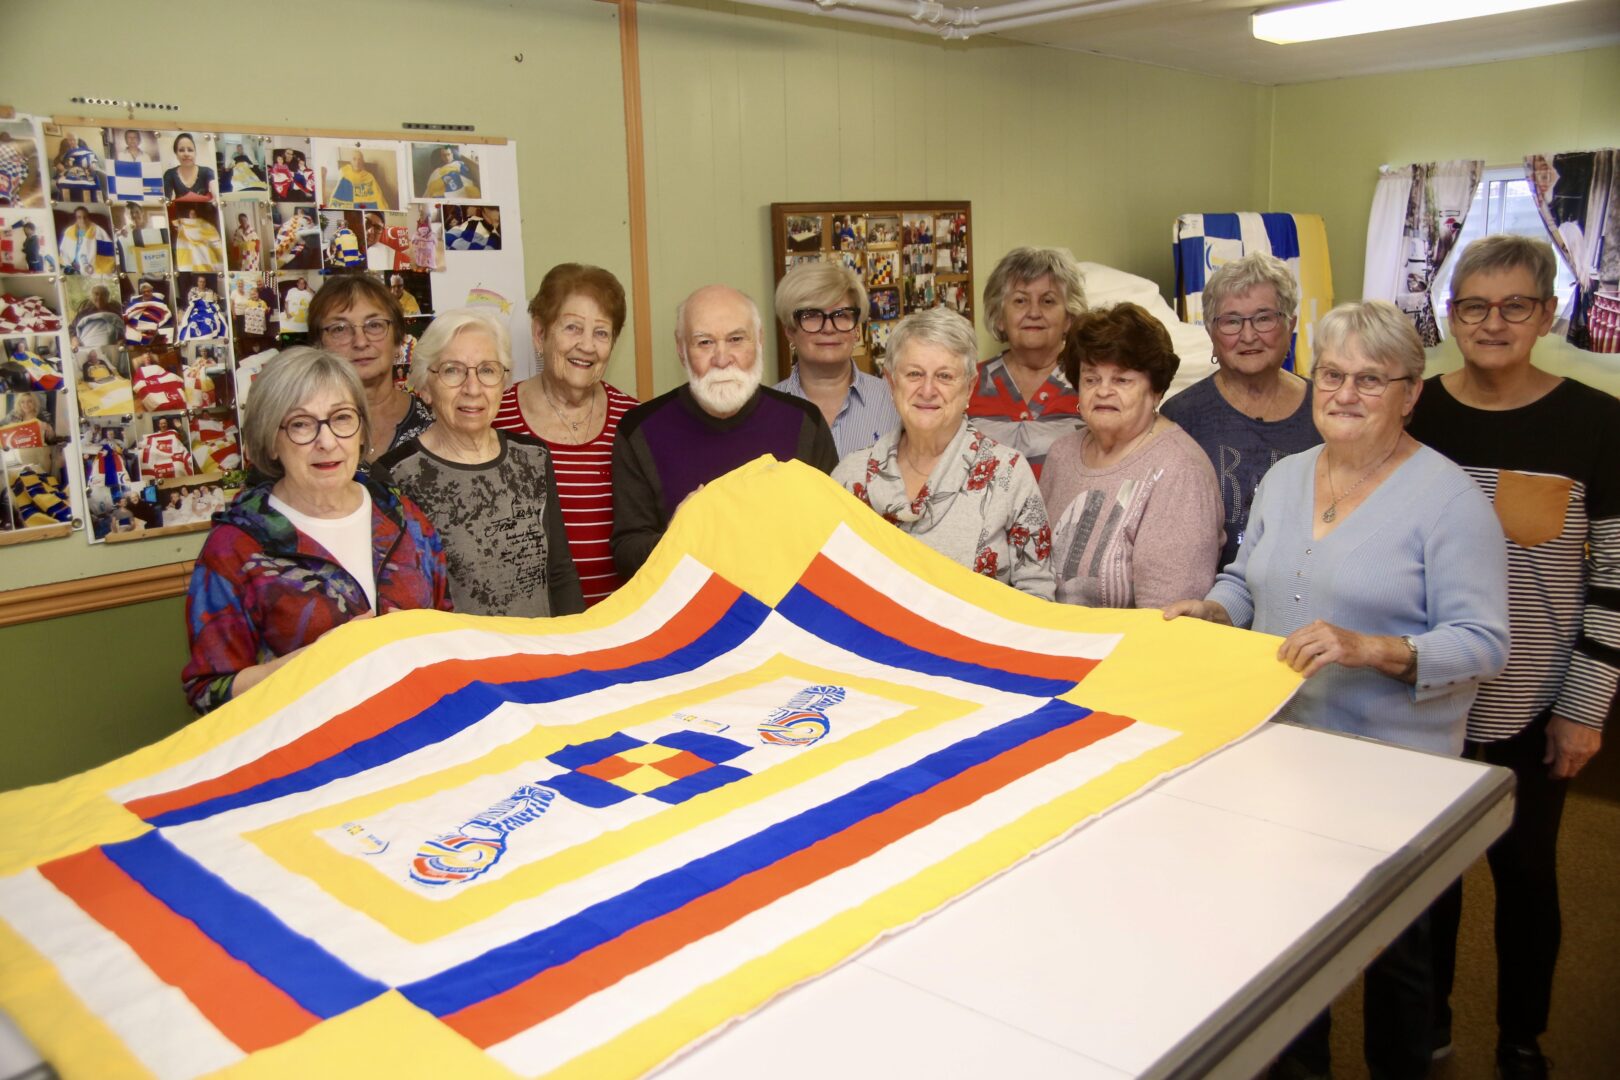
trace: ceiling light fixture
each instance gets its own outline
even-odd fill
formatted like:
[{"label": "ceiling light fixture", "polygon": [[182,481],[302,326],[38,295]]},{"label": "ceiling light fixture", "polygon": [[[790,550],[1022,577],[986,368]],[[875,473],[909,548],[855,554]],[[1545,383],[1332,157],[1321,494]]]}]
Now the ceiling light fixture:
[{"label": "ceiling light fixture", "polygon": [[1289,44],[1415,27],[1549,6],[1573,0],[1416,0],[1328,0],[1326,2],[1272,9],[1253,13],[1251,27],[1254,38],[1278,44]]}]

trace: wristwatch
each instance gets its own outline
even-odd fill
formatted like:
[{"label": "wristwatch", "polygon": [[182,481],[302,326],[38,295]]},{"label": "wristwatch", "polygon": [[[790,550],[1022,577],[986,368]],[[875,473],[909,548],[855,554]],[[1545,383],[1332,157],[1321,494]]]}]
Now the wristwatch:
[{"label": "wristwatch", "polygon": [[1406,665],[1400,673],[1400,677],[1404,679],[1411,677],[1415,678],[1418,666],[1419,656],[1418,649],[1412,636],[1408,635],[1401,635],[1400,639],[1409,652],[1409,657]]}]

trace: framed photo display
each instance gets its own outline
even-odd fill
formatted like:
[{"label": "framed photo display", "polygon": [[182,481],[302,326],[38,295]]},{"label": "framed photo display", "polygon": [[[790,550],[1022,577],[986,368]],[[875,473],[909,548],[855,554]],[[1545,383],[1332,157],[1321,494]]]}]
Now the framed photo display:
[{"label": "framed photo display", "polygon": [[[975,291],[973,276],[971,229],[972,214],[970,201],[934,200],[930,201],[888,201],[772,203],[771,211],[774,280],[778,283],[790,268],[806,262],[837,261],[857,272],[868,292],[868,312],[854,358],[865,371],[880,372],[894,323],[912,312],[947,305],[973,320]],[[792,362],[785,334],[777,326],[778,378],[787,378]]]}]

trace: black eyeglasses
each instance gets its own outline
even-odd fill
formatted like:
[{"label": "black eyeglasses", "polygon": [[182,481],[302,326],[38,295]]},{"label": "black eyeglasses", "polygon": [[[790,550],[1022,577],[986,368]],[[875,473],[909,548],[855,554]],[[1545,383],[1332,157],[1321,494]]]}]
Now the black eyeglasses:
[{"label": "black eyeglasses", "polygon": [[340,408],[323,420],[307,415],[299,415],[283,423],[280,428],[294,445],[307,445],[315,441],[322,426],[328,427],[334,437],[341,439],[353,437],[361,428],[361,417],[358,411],[352,408]]},{"label": "black eyeglasses", "polygon": [[1249,323],[1257,334],[1268,334],[1284,323],[1286,317],[1282,312],[1266,309],[1249,316],[1242,316],[1234,314],[1221,315],[1212,320],[1212,324],[1223,336],[1236,337],[1241,334],[1245,323]]},{"label": "black eyeglasses", "polygon": [[1472,325],[1484,322],[1492,309],[1498,310],[1505,321],[1516,324],[1529,321],[1549,299],[1514,295],[1499,301],[1492,302],[1479,298],[1463,298],[1452,301],[1449,311],[1462,323]]},{"label": "black eyeglasses", "polygon": [[822,332],[830,321],[834,331],[847,332],[855,328],[859,318],[859,310],[854,307],[843,307],[828,311],[812,308],[794,310],[793,315],[795,324],[802,330],[812,333]]},{"label": "black eyeglasses", "polygon": [[1318,367],[1311,374],[1312,382],[1317,390],[1328,392],[1336,392],[1343,387],[1347,379],[1352,380],[1357,393],[1365,397],[1381,397],[1392,382],[1412,380],[1413,376],[1388,377],[1375,372],[1366,371],[1357,373],[1353,376],[1333,367]]},{"label": "black eyeglasses", "polygon": [[473,367],[457,362],[446,362],[438,367],[428,369],[431,373],[435,374],[446,387],[457,388],[465,383],[470,371],[476,372],[477,380],[484,385],[492,387],[501,385],[504,381],[506,373],[504,366],[496,362],[484,362]]}]

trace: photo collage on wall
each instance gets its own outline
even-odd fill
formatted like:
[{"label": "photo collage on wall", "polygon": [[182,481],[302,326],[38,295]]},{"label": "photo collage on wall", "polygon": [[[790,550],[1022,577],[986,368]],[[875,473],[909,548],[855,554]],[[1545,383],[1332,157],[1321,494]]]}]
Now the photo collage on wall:
[{"label": "photo collage on wall", "polygon": [[946,305],[973,319],[973,291],[969,241],[971,211],[965,202],[930,207],[920,204],[875,204],[858,209],[812,209],[803,204],[772,208],[780,223],[783,258],[777,269],[777,280],[792,267],[808,262],[837,261],[857,272],[869,295],[869,319],[856,355],[863,367],[880,371],[894,325],[908,313]]},{"label": "photo collage on wall", "polygon": [[[204,530],[244,483],[240,412],[254,377],[280,348],[305,341],[310,303],[328,274],[365,273],[384,281],[407,315],[408,337],[394,370],[402,382],[412,346],[434,313],[434,277],[447,277],[447,252],[499,253],[503,247],[501,203],[489,197],[479,146],[52,123],[24,119],[0,122],[0,368],[0,438],[6,485],[0,544],[64,534],[81,523],[92,543]],[[509,303],[463,260],[454,293]]]}]

